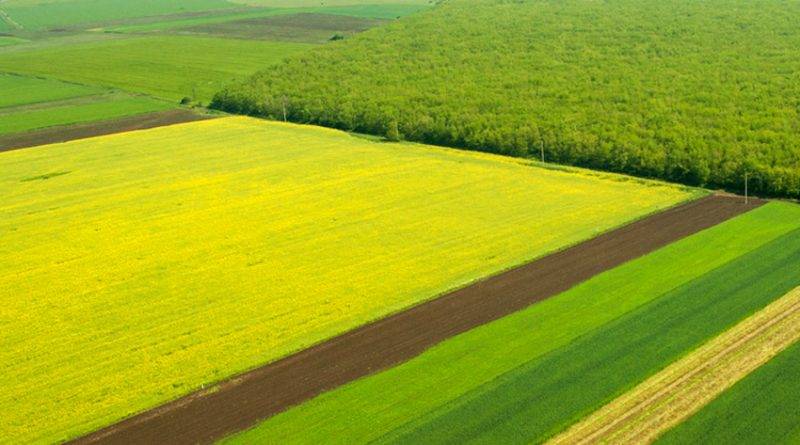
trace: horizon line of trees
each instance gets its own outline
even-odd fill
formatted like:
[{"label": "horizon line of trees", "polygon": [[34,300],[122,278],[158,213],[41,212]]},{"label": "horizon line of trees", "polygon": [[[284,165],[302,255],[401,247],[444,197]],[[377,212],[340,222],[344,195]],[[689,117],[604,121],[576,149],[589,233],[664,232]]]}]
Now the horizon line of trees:
[{"label": "horizon line of trees", "polygon": [[544,150],[545,161],[742,192],[747,173],[751,194],[800,198],[800,30],[793,24],[800,15],[800,5],[787,5],[779,0],[712,0],[696,3],[673,0],[611,0],[606,3],[484,0],[451,0],[432,10],[362,34],[341,45],[325,46],[291,59],[217,93],[210,106],[229,112],[289,120],[413,141],[538,159]]}]

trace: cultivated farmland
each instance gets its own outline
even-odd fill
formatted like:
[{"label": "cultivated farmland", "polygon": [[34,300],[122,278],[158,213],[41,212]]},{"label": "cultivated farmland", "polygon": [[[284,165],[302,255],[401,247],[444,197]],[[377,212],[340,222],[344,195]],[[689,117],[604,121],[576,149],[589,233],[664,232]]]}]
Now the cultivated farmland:
[{"label": "cultivated farmland", "polygon": [[293,52],[304,51],[307,47],[303,44],[217,38],[177,36],[159,36],[130,39],[107,40],[74,45],[53,47],[23,52],[8,53],[0,56],[0,70],[11,72],[51,77],[80,83],[113,87],[178,101],[184,96],[207,102],[214,92],[229,82],[253,72],[259,68],[279,60]]},{"label": "cultivated farmland", "polygon": [[[253,430],[228,439],[233,443],[260,443],[277,440],[284,443],[317,443],[321,440],[348,443],[406,441],[432,443],[480,439],[505,442],[537,442],[555,434],[680,356],[783,294],[797,282],[800,247],[800,206],[772,203],[596,277],[556,297],[442,343],[417,358],[385,372],[351,383],[274,417]],[[763,273],[763,280],[751,277]]]},{"label": "cultivated farmland", "polygon": [[521,161],[406,144],[379,144],[331,130],[265,122],[243,118],[226,118],[0,154],[0,213],[0,231],[5,234],[0,250],[0,291],[3,321],[0,379],[11,383],[0,397],[0,431],[11,441],[55,441],[75,436],[310,345],[345,330],[508,267],[593,236],[629,220],[696,196],[698,192],[583,171],[562,171],[537,168]]},{"label": "cultivated farmland", "polygon": [[800,339],[800,288],[796,288],[768,306],[674,363],[607,405],[550,442],[552,445],[595,442],[612,443],[651,443],[670,428],[684,421],[727,389]]},{"label": "cultivated farmland", "polygon": [[667,0],[559,1],[450,0],[425,13],[415,15],[336,45],[332,45],[295,57],[217,95],[214,106],[227,111],[279,118],[283,114],[284,97],[289,98],[289,119],[369,133],[401,135],[410,140],[522,156],[544,156],[550,161],[742,191],[745,172],[754,178],[750,191],[795,197],[800,196],[800,109],[795,99],[800,96],[800,29],[796,26],[800,3],[775,0],[717,0],[698,2]]},{"label": "cultivated farmland", "polygon": [[725,443],[798,443],[800,439],[800,424],[797,420],[800,413],[800,381],[797,377],[800,373],[800,342],[769,362],[705,407],[703,410],[662,437],[657,444]]}]

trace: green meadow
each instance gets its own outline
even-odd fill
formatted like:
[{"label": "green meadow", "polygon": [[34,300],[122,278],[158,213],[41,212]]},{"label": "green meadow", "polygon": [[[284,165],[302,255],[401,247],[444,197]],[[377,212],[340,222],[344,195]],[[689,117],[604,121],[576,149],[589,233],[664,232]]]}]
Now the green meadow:
[{"label": "green meadow", "polygon": [[172,104],[147,97],[109,94],[83,103],[69,103],[61,105],[56,104],[47,107],[18,110],[12,113],[3,113],[0,108],[0,135],[34,130],[48,127],[101,121],[175,108]]},{"label": "green meadow", "polygon": [[0,55],[0,71],[4,71],[48,77],[87,84],[117,88],[177,101],[186,96],[206,103],[215,92],[232,81],[240,79],[266,65],[277,62],[289,55],[307,49],[310,45],[294,43],[179,36],[149,36],[138,38],[107,40],[64,46],[54,46],[30,51],[9,53]]},{"label": "green meadow", "polygon": [[63,82],[55,80],[0,73],[0,89],[3,93],[0,97],[0,113],[6,108],[60,100],[70,99],[78,97],[101,94],[107,91],[107,89]]}]

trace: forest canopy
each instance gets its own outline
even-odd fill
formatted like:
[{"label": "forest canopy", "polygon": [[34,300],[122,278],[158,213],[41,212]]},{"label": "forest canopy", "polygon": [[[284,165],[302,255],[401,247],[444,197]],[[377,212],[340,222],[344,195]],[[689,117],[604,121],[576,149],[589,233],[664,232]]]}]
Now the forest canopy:
[{"label": "forest canopy", "polygon": [[446,0],[437,7],[371,31],[303,53],[216,94],[212,106],[226,111],[282,119],[285,112],[289,120],[424,142],[527,157],[543,156],[548,161],[665,179],[688,184],[742,190],[744,174],[749,174],[751,190],[763,194],[800,198],[800,26],[800,2],[781,0],[579,0]]}]

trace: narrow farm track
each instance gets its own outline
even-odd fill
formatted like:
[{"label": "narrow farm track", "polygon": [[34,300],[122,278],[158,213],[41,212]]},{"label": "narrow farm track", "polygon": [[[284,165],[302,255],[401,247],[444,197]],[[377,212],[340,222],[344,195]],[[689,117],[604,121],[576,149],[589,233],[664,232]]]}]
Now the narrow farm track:
[{"label": "narrow farm track", "polygon": [[558,294],[598,274],[759,206],[763,201],[753,201],[746,206],[740,197],[713,195],[661,212],[599,236],[590,240],[356,329],[285,358],[225,381],[211,389],[192,394],[75,440],[75,444],[111,444],[156,443],[186,444],[209,443],[231,433],[245,429],[262,420],[339,386],[413,358],[439,342]]},{"label": "narrow farm track", "polygon": [[800,288],[797,288],[672,365],[642,383],[552,440],[550,444],[631,443],[651,443],[667,430],[685,420],[723,392],[800,339]]},{"label": "narrow farm track", "polygon": [[80,124],[52,127],[15,134],[0,136],[0,152],[8,151],[99,136],[131,131],[147,129],[214,118],[213,116],[198,114],[185,109],[176,109],[126,117],[110,120]]}]

